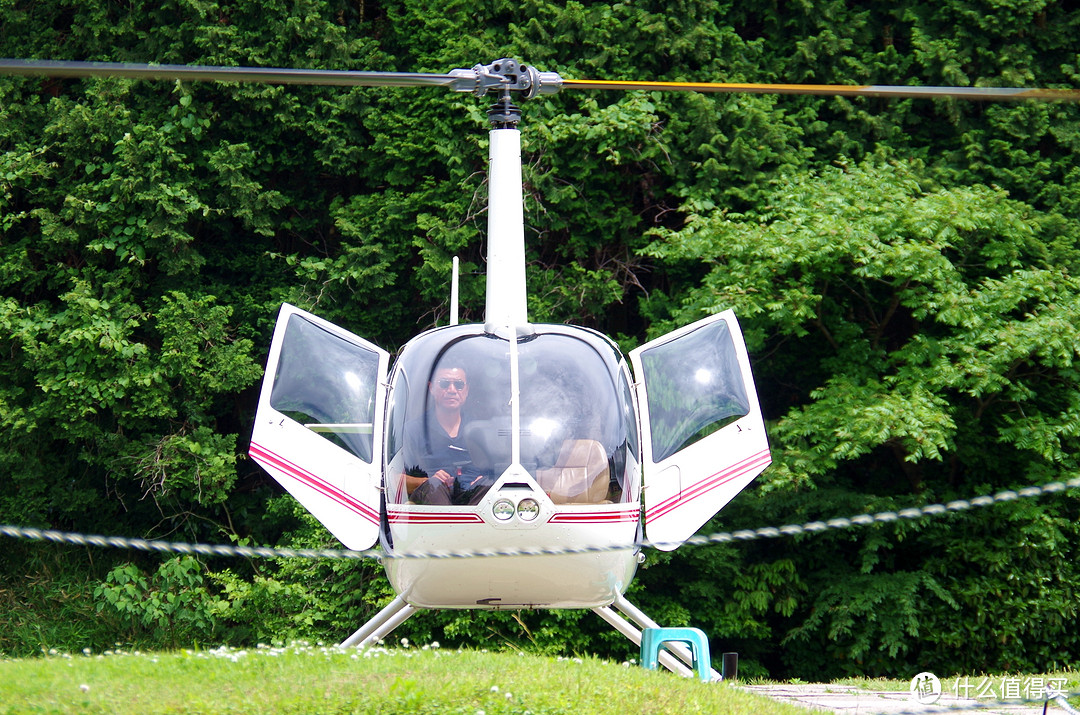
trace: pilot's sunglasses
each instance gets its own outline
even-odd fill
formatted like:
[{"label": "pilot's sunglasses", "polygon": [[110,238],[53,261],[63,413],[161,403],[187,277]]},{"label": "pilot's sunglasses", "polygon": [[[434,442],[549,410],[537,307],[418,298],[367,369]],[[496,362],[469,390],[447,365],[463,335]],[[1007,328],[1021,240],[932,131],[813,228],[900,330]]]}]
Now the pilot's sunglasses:
[{"label": "pilot's sunglasses", "polygon": [[466,384],[465,380],[455,379],[441,379],[437,381],[438,387],[443,390],[448,389],[452,384],[457,391],[461,391],[465,388]]}]

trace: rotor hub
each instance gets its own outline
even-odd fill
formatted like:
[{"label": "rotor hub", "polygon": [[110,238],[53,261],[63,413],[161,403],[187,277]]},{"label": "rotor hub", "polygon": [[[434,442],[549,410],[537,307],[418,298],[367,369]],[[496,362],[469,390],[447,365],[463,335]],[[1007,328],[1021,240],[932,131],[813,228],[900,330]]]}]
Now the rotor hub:
[{"label": "rotor hub", "polygon": [[519,107],[513,103],[510,93],[507,90],[487,111],[488,118],[493,127],[497,129],[513,128],[517,125],[521,118],[521,111]]},{"label": "rotor hub", "polygon": [[511,58],[503,58],[487,65],[476,65],[470,69],[457,69],[450,71],[449,75],[457,78],[454,89],[461,92],[470,92],[479,97],[484,96],[488,91],[518,92],[526,99],[530,99],[540,94],[554,94],[562,88],[563,79],[555,72],[541,72],[530,66],[524,65]]}]

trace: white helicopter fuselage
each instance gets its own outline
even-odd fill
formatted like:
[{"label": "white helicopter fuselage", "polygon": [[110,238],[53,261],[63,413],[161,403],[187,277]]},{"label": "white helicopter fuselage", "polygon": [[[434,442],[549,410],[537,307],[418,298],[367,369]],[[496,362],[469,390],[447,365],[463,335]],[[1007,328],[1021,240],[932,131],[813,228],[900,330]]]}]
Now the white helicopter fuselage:
[{"label": "white helicopter fuselage", "polygon": [[[532,324],[527,321],[520,136],[516,127],[491,130],[486,314],[484,324],[444,326],[419,335],[401,349],[391,371],[388,352],[295,306],[283,305],[271,348],[250,453],[350,549],[366,549],[380,542],[388,579],[402,603],[417,608],[602,608],[618,600],[634,577],[643,536],[667,550],[684,541],[769,464],[767,440],[740,331],[731,311],[707,318],[632,351],[629,363],[612,340],[593,330],[567,325]],[[453,437],[441,431],[437,418],[439,383],[468,395],[455,401],[461,426]],[[431,482],[440,473],[448,485],[439,501],[415,484]]]},{"label": "white helicopter fuselage", "polygon": [[[498,522],[491,515],[490,503],[483,503],[466,516],[457,511],[444,514],[429,507],[402,507],[389,510],[389,525],[396,550],[405,553],[441,554],[448,551],[472,553],[521,551],[521,555],[461,558],[386,559],[386,573],[395,591],[413,606],[431,608],[590,608],[609,604],[626,589],[635,574],[638,550],[627,546],[635,542],[640,518],[638,506],[619,504],[584,507],[542,508],[534,526],[528,528],[515,518],[509,523]],[[528,490],[504,489],[491,494],[492,500],[534,493]],[[617,548],[579,553],[571,553],[582,545]],[[539,550],[570,552],[552,555],[528,555]]]},{"label": "white helicopter fuselage", "polygon": [[[540,411],[521,412],[523,391],[528,405],[530,373],[546,369],[532,359],[524,372],[515,336],[536,339],[538,329],[527,321],[520,136],[518,129],[504,128],[490,131],[489,166],[488,262],[484,337],[498,345],[494,362],[507,361],[504,367],[485,366],[486,379],[505,379],[506,394],[496,391],[485,406],[489,414],[504,407],[501,427],[510,463],[497,467],[503,471],[479,503],[471,506],[430,506],[410,504],[397,476],[405,471],[401,454],[391,455],[385,468],[387,501],[383,547],[405,553],[473,552],[521,552],[520,556],[430,559],[386,559],[386,573],[395,591],[416,607],[469,608],[541,607],[576,608],[608,604],[630,584],[637,566],[640,522],[640,469],[636,459],[631,459],[632,474],[618,474],[617,501],[609,501],[607,455],[598,447],[596,458],[602,461],[592,478],[604,480],[598,494],[553,495],[538,484],[535,455],[522,456],[522,440],[508,437],[523,435],[536,441],[534,422],[561,433],[580,421],[581,405],[555,408],[550,400],[567,396],[542,390],[537,399],[549,403]],[[391,391],[403,382],[413,347],[406,346],[391,377]],[[586,544],[597,549],[585,554],[527,555],[532,550],[572,550]],[[579,470],[584,493],[587,466],[554,467],[566,474]],[[442,361],[448,360],[444,343],[463,340],[434,337]],[[543,326],[540,331],[566,332],[565,326]],[[464,362],[476,375],[476,355]],[[621,426],[623,432],[638,428],[632,421]],[[576,402],[590,398],[578,392]],[[425,363],[424,369],[432,373],[435,367]],[[619,395],[604,397],[614,403]],[[423,343],[424,335],[412,342]]]}]

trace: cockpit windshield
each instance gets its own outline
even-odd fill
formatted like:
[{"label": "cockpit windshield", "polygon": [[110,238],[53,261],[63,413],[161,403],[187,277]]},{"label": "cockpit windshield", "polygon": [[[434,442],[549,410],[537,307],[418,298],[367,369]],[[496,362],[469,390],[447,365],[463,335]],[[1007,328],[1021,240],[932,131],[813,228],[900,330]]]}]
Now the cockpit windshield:
[{"label": "cockpit windshield", "polygon": [[595,504],[622,500],[625,470],[636,465],[636,426],[620,354],[604,339],[586,330],[564,326],[535,326],[538,330],[515,343],[483,332],[481,326],[457,326],[432,331],[413,340],[404,348],[391,377],[392,411],[387,437],[388,500],[446,506],[476,504],[511,465],[518,463],[556,503]]},{"label": "cockpit windshield", "polygon": [[611,365],[610,352],[598,351],[596,345],[582,336],[550,333],[539,335],[519,346],[519,366],[521,397],[522,463],[557,503],[597,503],[620,500],[627,441],[636,428],[626,423],[619,383],[620,373]]}]

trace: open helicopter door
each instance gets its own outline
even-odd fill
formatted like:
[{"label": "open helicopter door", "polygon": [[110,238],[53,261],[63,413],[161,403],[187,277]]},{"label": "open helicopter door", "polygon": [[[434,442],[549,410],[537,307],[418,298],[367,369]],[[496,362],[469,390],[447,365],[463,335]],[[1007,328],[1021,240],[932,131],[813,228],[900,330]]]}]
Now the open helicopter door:
[{"label": "open helicopter door", "polygon": [[745,345],[734,312],[729,310],[702,320],[643,345],[629,353],[636,374],[642,436],[646,538],[662,550],[672,550],[686,540],[724,506],[771,462],[766,434]]},{"label": "open helicopter door", "polygon": [[378,538],[380,508],[382,427],[389,353],[328,322],[288,304],[281,305],[263,381],[249,454],[349,549],[369,549]]}]

